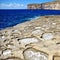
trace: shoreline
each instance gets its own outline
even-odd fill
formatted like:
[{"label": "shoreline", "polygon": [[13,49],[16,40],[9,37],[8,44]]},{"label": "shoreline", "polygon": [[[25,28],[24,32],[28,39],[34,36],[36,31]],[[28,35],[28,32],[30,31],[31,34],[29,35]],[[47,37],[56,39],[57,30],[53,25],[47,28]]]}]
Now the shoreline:
[{"label": "shoreline", "polygon": [[23,22],[10,27],[8,27],[0,29],[0,31],[7,29],[13,28],[14,27],[18,25],[25,24],[23,23],[28,22],[34,20],[35,20],[41,17],[40,15],[39,17],[37,16],[32,18],[31,19],[30,17],[28,21]]},{"label": "shoreline", "polygon": [[[25,52],[29,51],[27,52],[31,51],[35,51],[35,53],[38,53],[38,51],[42,58],[43,57],[44,58],[45,56],[46,60],[52,59],[50,58],[54,58],[54,60],[59,60],[60,58],[60,43],[59,45],[60,41],[60,15],[58,16],[42,16],[36,19],[25,22],[12,27],[7,28],[0,31],[0,47],[1,45],[0,49],[1,47],[0,51],[0,55],[1,55],[0,59],[2,59],[3,60],[9,58],[7,59],[11,59],[9,57],[14,60],[16,58],[16,59],[20,60],[24,60],[28,58],[29,60],[30,59],[29,56],[27,57],[27,55],[28,54],[29,55],[29,53],[25,54],[27,53]],[[14,57],[15,57],[15,58],[11,58]]]},{"label": "shoreline", "polygon": [[0,31],[1,31],[13,28],[18,25],[19,25],[26,23],[30,23],[28,22],[33,21],[39,19],[40,17],[51,16],[60,16],[58,15],[47,15],[43,16],[38,16],[31,18],[28,19],[30,20],[17,24],[13,26],[0,29]]}]

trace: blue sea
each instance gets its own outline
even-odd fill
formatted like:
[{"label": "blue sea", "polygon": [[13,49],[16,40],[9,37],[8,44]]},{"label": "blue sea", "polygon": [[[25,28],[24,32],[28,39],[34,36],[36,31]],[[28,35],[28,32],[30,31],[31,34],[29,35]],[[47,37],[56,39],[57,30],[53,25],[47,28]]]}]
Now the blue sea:
[{"label": "blue sea", "polygon": [[22,9],[18,10],[20,9],[16,10],[17,9],[11,10],[5,10],[1,9],[0,12],[0,30],[5,28],[14,26],[20,23],[26,22],[27,21],[32,20],[40,16],[51,15],[60,15],[60,10],[47,10],[35,9],[37,10],[29,9],[31,10],[27,9]]}]

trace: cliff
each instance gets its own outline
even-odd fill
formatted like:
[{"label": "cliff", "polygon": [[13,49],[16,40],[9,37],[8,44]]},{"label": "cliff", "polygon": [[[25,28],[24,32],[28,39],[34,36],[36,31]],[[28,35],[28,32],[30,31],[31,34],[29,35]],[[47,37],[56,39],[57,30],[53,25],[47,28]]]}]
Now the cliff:
[{"label": "cliff", "polygon": [[28,4],[27,8],[30,9],[41,9],[41,4]]},{"label": "cliff", "polygon": [[48,3],[36,4],[28,4],[27,8],[30,9],[49,9],[60,10],[60,2],[46,2]]}]

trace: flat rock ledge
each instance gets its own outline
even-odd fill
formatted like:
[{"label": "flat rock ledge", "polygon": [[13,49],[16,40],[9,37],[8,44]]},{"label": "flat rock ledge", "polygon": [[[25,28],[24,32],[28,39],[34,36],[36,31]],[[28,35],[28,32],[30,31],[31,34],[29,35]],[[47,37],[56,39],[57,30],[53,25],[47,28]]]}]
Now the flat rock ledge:
[{"label": "flat rock ledge", "polygon": [[28,21],[24,23],[19,24],[13,27],[7,28],[3,30],[0,30],[0,60],[60,60],[60,16],[44,16],[40,17],[38,19],[29,21]]}]

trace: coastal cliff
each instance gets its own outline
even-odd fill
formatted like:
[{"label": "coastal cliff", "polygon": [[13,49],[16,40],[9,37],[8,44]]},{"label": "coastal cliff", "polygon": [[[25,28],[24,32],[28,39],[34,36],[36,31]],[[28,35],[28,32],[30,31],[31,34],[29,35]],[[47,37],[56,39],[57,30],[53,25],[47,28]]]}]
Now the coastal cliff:
[{"label": "coastal cliff", "polygon": [[28,4],[27,7],[29,9],[49,9],[60,10],[60,2],[46,2],[48,3],[36,4]]},{"label": "coastal cliff", "polygon": [[40,4],[28,4],[27,8],[30,9],[41,9],[42,5]]}]

